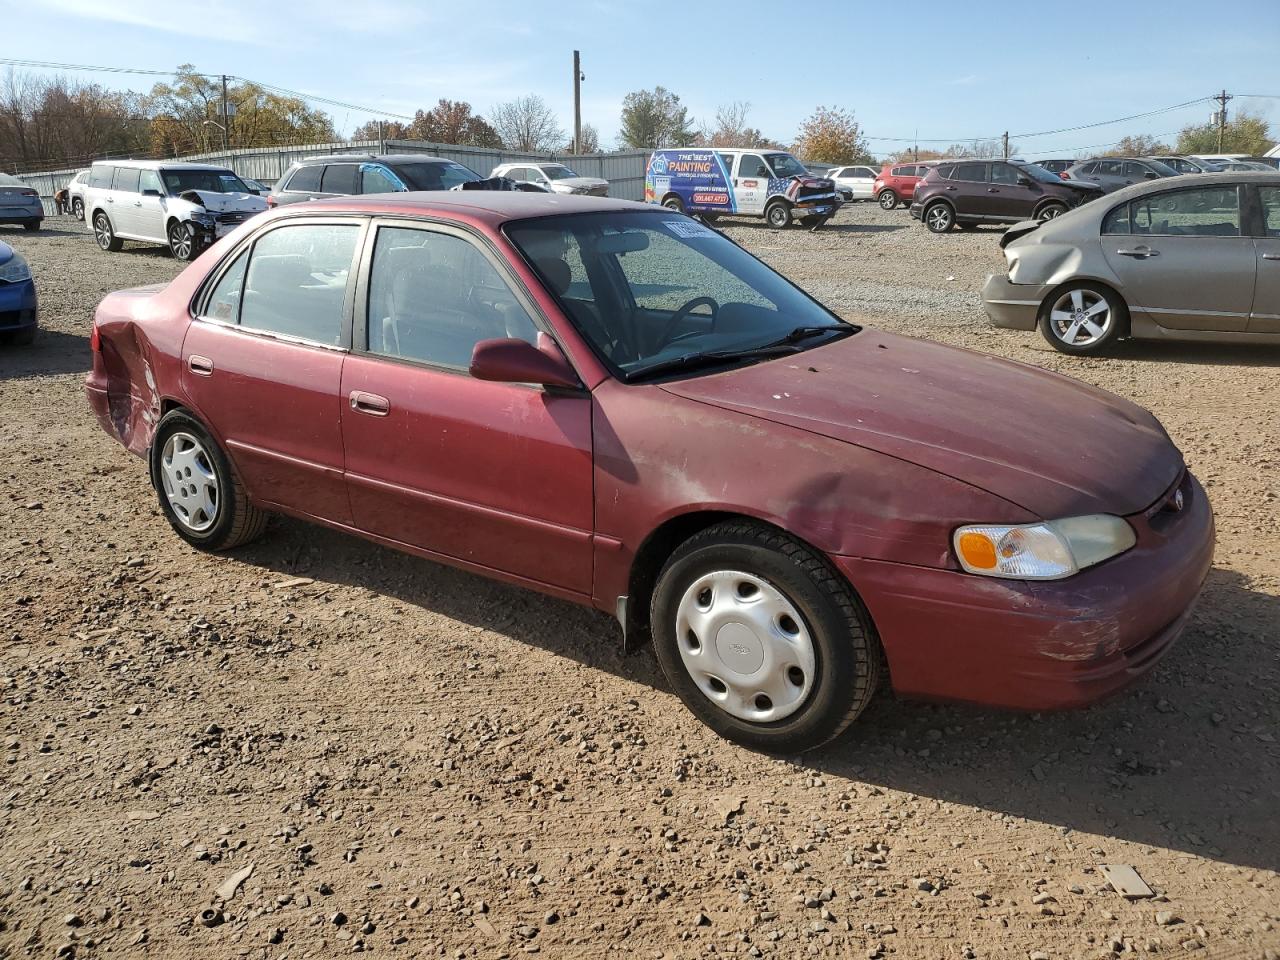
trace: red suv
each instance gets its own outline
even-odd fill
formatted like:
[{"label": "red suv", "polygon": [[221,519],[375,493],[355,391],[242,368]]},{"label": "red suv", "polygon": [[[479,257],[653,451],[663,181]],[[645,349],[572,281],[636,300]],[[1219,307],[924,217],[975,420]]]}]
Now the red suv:
[{"label": "red suv", "polygon": [[875,182],[873,189],[876,198],[883,209],[890,210],[901,204],[910,204],[916,185],[928,172],[932,168],[932,163],[906,163],[894,165],[885,164]]}]

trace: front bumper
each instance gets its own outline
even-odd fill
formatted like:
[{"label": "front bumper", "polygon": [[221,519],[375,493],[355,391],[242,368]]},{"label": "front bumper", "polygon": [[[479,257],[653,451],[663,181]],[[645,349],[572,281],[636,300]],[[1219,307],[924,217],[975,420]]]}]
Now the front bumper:
[{"label": "front bumper", "polygon": [[913,201],[910,205],[909,210],[911,217],[916,220],[922,220],[923,204]]},{"label": "front bumper", "polygon": [[0,333],[5,333],[25,330],[36,326],[38,322],[38,301],[34,282],[29,279],[16,283],[0,282]]},{"label": "front bumper", "polygon": [[1049,288],[1038,284],[1014,284],[1004,274],[993,274],[988,276],[982,291],[983,306],[992,325],[1001,328],[1023,330],[1035,330],[1040,307]]},{"label": "front bumper", "polygon": [[[1205,491],[1189,472],[1184,472],[1177,485],[1145,512],[1126,518],[1137,532],[1137,545],[1126,553],[1064,580],[1031,582],[980,577],[959,572],[843,557],[833,558],[866,603],[886,653],[894,690],[903,695],[1036,711],[1082,707],[1118,691],[1148,672],[1183,631],[1212,561],[1215,525]],[[1182,510],[1171,508],[1177,491],[1183,494]]]}]

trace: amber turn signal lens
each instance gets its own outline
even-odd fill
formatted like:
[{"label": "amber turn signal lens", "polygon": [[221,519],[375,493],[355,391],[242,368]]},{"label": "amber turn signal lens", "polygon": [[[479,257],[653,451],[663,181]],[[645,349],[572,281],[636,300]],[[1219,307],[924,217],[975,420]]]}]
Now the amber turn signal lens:
[{"label": "amber turn signal lens", "polygon": [[967,532],[958,537],[957,548],[965,562],[972,568],[985,570],[997,568],[997,557],[995,544],[990,538],[982,534],[973,532]]}]

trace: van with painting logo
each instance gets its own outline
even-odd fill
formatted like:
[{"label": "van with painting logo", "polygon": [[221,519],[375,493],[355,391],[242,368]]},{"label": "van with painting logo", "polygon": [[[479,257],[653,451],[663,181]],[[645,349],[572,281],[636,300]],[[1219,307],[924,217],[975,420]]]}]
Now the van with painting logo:
[{"label": "van with painting logo", "polygon": [[840,205],[833,180],[813,175],[790,153],[759,149],[681,148],[654,151],[646,170],[645,201],[712,220],[721,215],[759,216],[776,228],[787,227],[795,217],[805,226],[818,227],[836,213]]}]

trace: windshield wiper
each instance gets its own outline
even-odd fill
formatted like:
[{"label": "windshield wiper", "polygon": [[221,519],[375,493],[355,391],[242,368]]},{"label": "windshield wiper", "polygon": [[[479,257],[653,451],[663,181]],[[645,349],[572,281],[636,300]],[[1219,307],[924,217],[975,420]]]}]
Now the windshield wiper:
[{"label": "windshield wiper", "polygon": [[674,372],[680,372],[744,361],[760,360],[800,352],[800,342],[822,333],[833,331],[852,333],[861,329],[853,324],[828,324],[796,327],[780,338],[763,344],[738,349],[687,354],[659,362],[629,373],[625,379],[629,381]]}]

